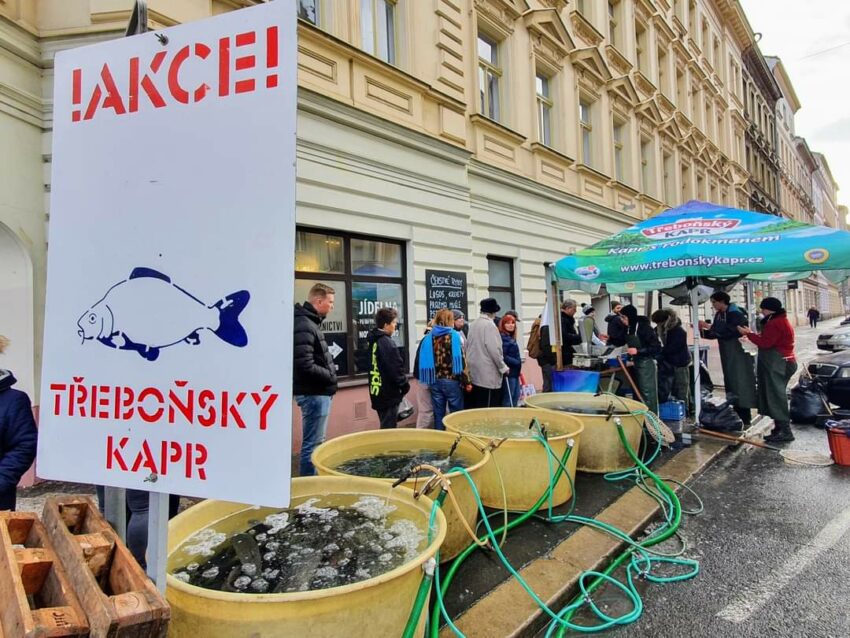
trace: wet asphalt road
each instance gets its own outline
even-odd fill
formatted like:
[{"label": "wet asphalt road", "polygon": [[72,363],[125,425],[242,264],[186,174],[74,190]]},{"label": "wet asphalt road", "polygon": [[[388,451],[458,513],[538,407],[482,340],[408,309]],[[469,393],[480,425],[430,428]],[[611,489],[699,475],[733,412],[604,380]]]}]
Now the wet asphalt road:
[{"label": "wet asphalt road", "polygon": [[[684,556],[700,560],[700,574],[693,580],[675,584],[640,584],[645,609],[638,622],[600,634],[629,636],[715,638],[735,637],[850,638],[850,467],[805,468],[786,464],[777,452],[741,446],[720,457],[717,462],[691,484],[705,503],[704,513],[686,517],[681,530],[688,548]],[[786,447],[830,454],[825,431],[809,426],[793,426],[798,439]],[[798,355],[802,364],[817,353],[813,338],[823,330],[798,329]],[[618,595],[603,591],[594,600],[610,603],[609,613],[619,614],[630,608]],[[582,616],[583,622],[591,622],[590,617]],[[690,508],[687,498],[682,505]]]},{"label": "wet asphalt road", "polygon": [[[747,447],[723,456],[691,485],[705,502],[705,513],[685,518],[681,533],[688,546],[685,556],[700,560],[700,575],[688,582],[665,585],[652,584],[641,587],[645,608],[642,617],[632,625],[609,631],[605,635],[708,638],[735,637],[847,638],[850,634],[850,467],[804,468],[787,465],[778,453]],[[829,453],[824,431],[800,426],[793,447]],[[607,592],[601,596],[612,603],[611,613],[622,613],[627,604],[614,602],[618,597]]]}]

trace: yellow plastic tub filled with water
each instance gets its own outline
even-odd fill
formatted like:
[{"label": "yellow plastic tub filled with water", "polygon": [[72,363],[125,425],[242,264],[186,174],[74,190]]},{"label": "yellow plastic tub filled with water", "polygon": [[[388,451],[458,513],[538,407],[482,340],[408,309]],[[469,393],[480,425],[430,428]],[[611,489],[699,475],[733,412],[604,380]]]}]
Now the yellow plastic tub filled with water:
[{"label": "yellow plastic tub filled with water", "polygon": [[[353,476],[353,471],[339,468],[353,461],[378,457],[390,457],[403,458],[424,452],[429,453],[427,457],[448,457],[449,452],[453,450],[452,459],[462,460],[466,470],[480,489],[480,473],[490,461],[490,454],[484,445],[450,432],[419,429],[389,429],[360,432],[328,440],[313,451],[312,461],[320,476]],[[461,517],[466,521],[473,532],[478,520],[478,507],[470,484],[461,472],[451,472],[446,474],[451,482],[451,489],[459,507],[455,506],[450,498],[445,499],[442,508],[447,520],[447,535],[440,551],[441,563],[455,557],[473,541]],[[421,489],[431,474],[424,474],[419,478],[410,478],[402,484],[413,489]],[[390,483],[399,477],[394,474],[392,478],[372,476]],[[440,460],[440,465],[446,465],[446,472],[452,466]]]},{"label": "yellow plastic tub filled with water", "polygon": [[[259,521],[280,519],[280,510],[212,500],[195,505],[169,522],[167,598],[172,610],[169,638],[234,638],[238,637],[289,638],[297,636],[316,638],[399,636],[403,633],[424,575],[423,564],[434,556],[446,536],[445,516],[438,510],[430,541],[427,535],[433,502],[424,496],[414,500],[413,491],[403,486],[392,488],[385,482],[367,478],[345,477],[304,477],[293,479],[290,513],[297,506],[308,508],[349,508],[369,496],[385,512],[388,520],[403,526],[414,524],[422,537],[413,559],[385,573],[343,586],[285,593],[247,593],[215,590],[191,584],[178,578],[195,561],[199,540],[243,532]],[[423,636],[427,603],[420,618],[416,636]]]},{"label": "yellow plastic tub filled with water", "polygon": [[579,442],[583,428],[582,423],[573,416],[553,411],[527,408],[487,408],[460,411],[444,416],[446,429],[480,441],[503,441],[500,446],[491,452],[492,460],[481,472],[480,492],[482,501],[487,507],[520,511],[533,507],[549,486],[550,478],[558,466],[558,461],[550,455],[542,444],[533,438],[537,431],[529,427],[533,418],[537,418],[548,434],[548,442],[553,452],[560,460],[571,441],[574,446],[566,465],[570,479],[563,473],[554,489],[552,503],[556,506],[564,503],[571,497],[570,478],[574,480]]},{"label": "yellow plastic tub filled with water", "polygon": [[635,464],[621,443],[613,417],[620,418],[627,440],[634,451],[638,452],[645,419],[644,415],[632,416],[632,412],[645,411],[647,406],[634,400],[608,395],[595,395],[588,393],[545,393],[528,397],[526,404],[531,407],[555,411],[575,417],[582,421],[585,427],[580,451],[578,455],[578,470],[591,473],[604,473],[618,471],[630,468]]}]

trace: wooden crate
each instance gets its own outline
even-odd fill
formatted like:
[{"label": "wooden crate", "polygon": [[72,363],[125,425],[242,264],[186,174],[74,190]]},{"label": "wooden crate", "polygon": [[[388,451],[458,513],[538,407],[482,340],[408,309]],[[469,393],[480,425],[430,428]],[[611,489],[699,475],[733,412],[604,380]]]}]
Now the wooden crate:
[{"label": "wooden crate", "polygon": [[128,549],[100,513],[95,502],[84,496],[48,497],[44,507],[42,518],[59,557],[63,562],[89,621],[92,638],[162,638],[166,637],[170,616],[170,608]]},{"label": "wooden crate", "polygon": [[89,636],[89,628],[84,611],[61,562],[58,558],[45,528],[35,513],[0,512],[0,602],[0,634],[8,637],[37,638],[74,636],[78,637]]}]

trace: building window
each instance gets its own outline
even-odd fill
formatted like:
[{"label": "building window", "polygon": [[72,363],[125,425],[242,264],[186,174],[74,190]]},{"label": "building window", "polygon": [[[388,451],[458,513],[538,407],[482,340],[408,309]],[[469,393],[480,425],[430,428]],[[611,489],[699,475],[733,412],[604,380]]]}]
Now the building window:
[{"label": "building window", "polygon": [[725,133],[723,123],[723,117],[722,113],[718,111],[716,122],[716,141],[718,148],[725,152]]},{"label": "building window", "polygon": [[499,83],[502,73],[498,56],[498,44],[484,35],[478,36],[479,80],[480,104],[481,113],[495,121],[500,121],[500,106]]},{"label": "building window", "polygon": [[715,139],[712,130],[713,119],[711,108],[712,105],[710,99],[705,99],[704,116],[704,131],[706,135],[709,139]]},{"label": "building window", "polygon": [[374,327],[374,314],[380,307],[394,307],[399,313],[398,329],[393,339],[401,350],[403,358],[407,359],[405,249],[404,243],[331,231],[300,228],[296,231],[295,271],[295,297],[298,302],[304,301],[311,286],[319,282],[329,285],[336,290],[334,311],[325,319],[322,328],[337,367],[338,377],[353,377],[368,373],[370,366],[367,338],[369,330]]},{"label": "building window", "polygon": [[697,175],[697,198],[703,201],[707,201],[707,195],[705,189],[705,178],[701,175]]},{"label": "building window", "polygon": [[688,9],[688,28],[692,39],[696,42],[697,25],[697,19],[696,2],[690,1]]},{"label": "building window", "polygon": [[658,87],[662,94],[669,95],[668,79],[667,55],[666,51],[660,47],[657,52],[658,56]]},{"label": "building window", "polygon": [[641,191],[646,194],[653,195],[654,190],[653,177],[653,157],[652,140],[648,138],[642,138],[640,146],[641,172]]},{"label": "building window", "polygon": [[722,63],[720,53],[720,43],[718,38],[714,36],[713,40],[712,53],[712,66],[718,69],[718,73],[722,75],[722,70],[720,67]]},{"label": "building window", "polygon": [[298,0],[298,18],[302,19],[315,25],[319,25],[320,13],[319,0]]},{"label": "building window", "polygon": [[648,37],[647,31],[644,25],[636,20],[635,24],[636,40],[636,46],[635,59],[638,70],[644,75],[649,77],[649,64]]},{"label": "building window", "polygon": [[515,309],[513,259],[503,257],[487,256],[489,278],[488,295],[496,300],[500,306],[502,314],[509,309]]},{"label": "building window", "polygon": [[708,21],[705,19],[703,19],[701,25],[701,34],[700,47],[704,54],[708,54],[710,51],[709,30]]},{"label": "building window", "polygon": [[619,0],[608,0],[608,35],[609,43],[616,47],[620,46],[621,40],[619,31],[620,17],[620,4]]},{"label": "building window", "polygon": [[681,174],[681,202],[684,203],[690,200],[690,183],[691,177],[689,165],[683,164]]},{"label": "building window", "polygon": [[585,15],[585,17],[588,17],[587,14],[586,0],[576,0],[576,10],[581,14]]},{"label": "building window", "polygon": [[613,143],[614,165],[614,171],[615,179],[621,183],[625,183],[626,172],[627,168],[626,146],[628,133],[626,123],[615,118],[613,121]]},{"label": "building window", "polygon": [[592,112],[592,103],[583,99],[579,102],[579,108],[581,135],[581,153],[583,165],[592,166],[593,162],[593,135]]},{"label": "building window", "polygon": [[688,114],[687,93],[686,78],[685,73],[677,69],[676,76],[676,91],[677,105],[680,111],[686,115]]},{"label": "building window", "polygon": [[663,177],[664,199],[666,203],[671,204],[674,202],[673,197],[674,189],[673,185],[674,181],[673,166],[673,158],[671,154],[665,152],[663,155]]},{"label": "building window", "polygon": [[363,50],[391,64],[395,64],[396,58],[395,33],[395,0],[361,0],[361,34]]},{"label": "building window", "polygon": [[538,139],[543,145],[552,146],[551,114],[554,104],[551,97],[549,78],[537,73],[536,78],[536,92],[538,123]]}]

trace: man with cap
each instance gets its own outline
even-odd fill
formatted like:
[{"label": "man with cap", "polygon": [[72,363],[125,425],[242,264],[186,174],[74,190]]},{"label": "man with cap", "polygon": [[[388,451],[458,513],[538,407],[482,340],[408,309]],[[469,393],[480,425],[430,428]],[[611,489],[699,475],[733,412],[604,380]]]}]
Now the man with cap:
[{"label": "man with cap", "polygon": [[705,339],[717,339],[727,400],[733,407],[745,426],[751,425],[751,409],[758,406],[755,374],[752,356],[745,351],[740,341],[739,327],[746,327],[748,323],[747,317],[740,307],[731,301],[729,294],[723,291],[716,291],[709,297],[715,313],[712,323],[700,321],[699,326]]},{"label": "man with cap", "polygon": [[763,315],[760,334],[753,333],[746,325],[738,327],[738,332],[747,338],[758,347],[757,370],[759,412],[774,419],[774,429],[764,440],[771,443],[794,441],[795,437],[791,431],[789,407],[787,395],[787,384],[798,367],[794,351],[795,341],[795,334],[779,299],[771,297],[765,297],[760,304]]},{"label": "man with cap", "polygon": [[[578,307],[576,301],[572,299],[568,299],[561,303],[560,319],[561,325],[561,343],[562,362],[565,367],[572,365],[574,351],[573,347],[582,343],[582,339],[577,330],[576,326],[575,315]],[[543,392],[552,392],[552,375],[557,362],[556,355],[551,346],[550,326],[541,326],[540,347],[541,353],[538,360],[543,372]]]},{"label": "man with cap", "polygon": [[502,402],[502,377],[510,370],[504,360],[501,335],[493,319],[501,308],[495,298],[485,298],[480,303],[480,316],[471,324],[466,344],[466,353],[472,385],[472,391],[466,407],[473,408],[499,407]]}]

